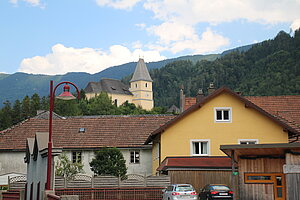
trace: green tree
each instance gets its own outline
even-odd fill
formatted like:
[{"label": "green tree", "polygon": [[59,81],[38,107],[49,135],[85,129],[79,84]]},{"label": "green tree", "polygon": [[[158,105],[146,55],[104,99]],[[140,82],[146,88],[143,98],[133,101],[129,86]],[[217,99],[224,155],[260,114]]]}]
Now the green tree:
[{"label": "green tree", "polygon": [[23,120],[21,114],[21,102],[18,100],[16,100],[13,106],[12,118],[13,124],[15,124]]},{"label": "green tree", "polygon": [[55,172],[57,176],[61,176],[67,179],[70,179],[76,174],[85,172],[83,170],[83,164],[81,163],[72,163],[69,159],[65,153],[61,153],[63,154],[59,155],[58,159],[55,165]]},{"label": "green tree", "polygon": [[123,180],[126,179],[127,169],[123,155],[119,149],[115,148],[109,148],[105,147],[95,153],[95,157],[90,163],[91,169],[95,174],[100,175],[110,175],[119,177]]},{"label": "green tree", "polygon": [[88,103],[87,107],[88,109],[89,115],[113,115],[117,114],[117,107],[114,105],[113,104],[111,99],[106,92],[102,92],[94,98],[91,98]]},{"label": "green tree", "polygon": [[24,119],[26,119],[30,117],[31,116],[30,103],[30,99],[27,95],[23,98],[21,108],[21,117]]},{"label": "green tree", "polygon": [[31,116],[35,116],[37,113],[37,111],[41,109],[41,104],[40,100],[41,101],[39,96],[36,92],[35,94],[33,94],[31,98],[30,105]]},{"label": "green tree", "polygon": [[7,128],[13,125],[12,115],[12,111],[10,102],[9,101],[5,101],[7,102],[4,102],[4,106],[0,111],[0,129],[2,130]]}]

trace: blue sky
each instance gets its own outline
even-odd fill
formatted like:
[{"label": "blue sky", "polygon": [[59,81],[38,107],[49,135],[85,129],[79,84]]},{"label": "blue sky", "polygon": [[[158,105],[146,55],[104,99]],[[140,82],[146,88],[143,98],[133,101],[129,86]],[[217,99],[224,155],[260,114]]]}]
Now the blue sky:
[{"label": "blue sky", "polygon": [[80,72],[96,73],[108,67],[138,60],[142,56],[147,62],[187,55],[218,53],[228,49],[274,38],[281,29],[288,32],[300,27],[300,0],[187,0],[0,0],[0,72],[7,73],[23,72],[37,74],[64,74],[68,72]]}]

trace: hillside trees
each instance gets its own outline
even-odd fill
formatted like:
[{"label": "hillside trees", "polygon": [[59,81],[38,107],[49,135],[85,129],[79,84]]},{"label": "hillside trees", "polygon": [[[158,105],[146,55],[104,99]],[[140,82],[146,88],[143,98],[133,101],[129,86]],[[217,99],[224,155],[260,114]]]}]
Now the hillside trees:
[{"label": "hillside trees", "polygon": [[160,69],[151,70],[150,73],[153,80],[154,101],[156,106],[169,107],[173,104],[179,106],[179,92],[182,85],[186,96],[195,96],[200,87],[206,93],[210,82],[214,83],[216,87],[226,86],[234,90],[242,92],[243,95],[262,95],[266,96],[279,95],[287,95],[300,94],[300,31],[297,29],[293,37],[282,31],[272,40],[268,40],[257,44],[247,51],[243,52],[231,52],[213,61],[207,61],[203,60],[194,64],[187,61],[179,61],[171,63]]},{"label": "hillside trees", "polygon": [[[114,105],[110,97],[106,93],[102,93],[93,98],[89,100],[86,99],[83,91],[80,100],[72,100],[66,101],[58,99],[55,99],[54,111],[59,115],[64,116],[96,115],[128,115],[151,114],[158,114],[165,113],[166,110],[162,108],[155,108],[151,111],[147,111],[139,107],[136,107],[135,104],[130,103],[126,102],[122,105],[118,107]],[[34,94],[31,98],[25,96],[22,101],[16,100],[13,107],[9,101],[4,102],[4,107],[0,111],[0,130],[3,130],[28,118],[35,116],[38,110],[49,110],[49,97],[44,97],[40,98],[38,94]]]}]

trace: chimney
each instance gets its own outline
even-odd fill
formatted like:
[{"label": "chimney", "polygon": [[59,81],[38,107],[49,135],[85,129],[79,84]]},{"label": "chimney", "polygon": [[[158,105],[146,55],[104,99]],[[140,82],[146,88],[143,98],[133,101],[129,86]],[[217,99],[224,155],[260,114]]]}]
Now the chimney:
[{"label": "chimney", "polygon": [[204,94],[202,89],[199,89],[196,96],[196,103],[200,102],[204,97]]},{"label": "chimney", "polygon": [[210,83],[208,89],[208,95],[209,95],[215,91],[215,88],[214,83]]},{"label": "chimney", "polygon": [[181,114],[184,110],[185,102],[185,97],[183,89],[184,89],[183,84],[180,88],[180,112]]}]

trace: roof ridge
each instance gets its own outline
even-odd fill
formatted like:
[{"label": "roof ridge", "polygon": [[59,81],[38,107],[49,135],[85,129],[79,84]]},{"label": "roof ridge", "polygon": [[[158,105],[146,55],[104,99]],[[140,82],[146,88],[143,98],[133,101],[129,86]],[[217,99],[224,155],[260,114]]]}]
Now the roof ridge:
[{"label": "roof ridge", "polygon": [[176,116],[173,114],[141,114],[139,115],[94,115],[78,116],[68,116],[64,117],[67,119],[74,118],[106,118],[121,117],[119,118],[124,117],[151,117],[168,116]]}]

